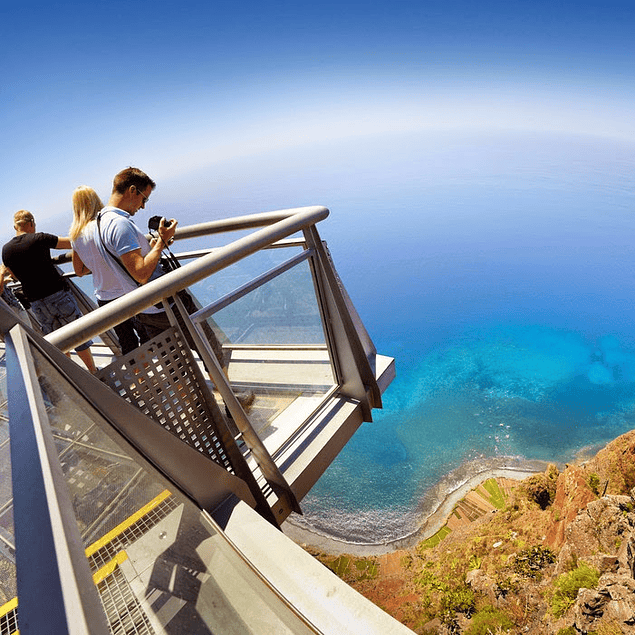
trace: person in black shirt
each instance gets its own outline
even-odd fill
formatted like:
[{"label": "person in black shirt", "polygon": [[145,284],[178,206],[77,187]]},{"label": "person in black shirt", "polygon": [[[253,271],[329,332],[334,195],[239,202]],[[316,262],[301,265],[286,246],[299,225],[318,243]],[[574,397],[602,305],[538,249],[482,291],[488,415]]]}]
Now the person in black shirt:
[{"label": "person in black shirt", "polygon": [[[2,250],[2,260],[5,266],[21,284],[23,294],[31,305],[31,312],[46,334],[82,316],[78,306],[64,279],[53,263],[49,249],[71,249],[70,239],[51,234],[35,231],[35,221],[33,215],[25,210],[19,210],[14,216],[15,237],[5,244]],[[75,348],[76,352],[91,373],[95,375],[96,369],[90,349],[91,340]]]}]

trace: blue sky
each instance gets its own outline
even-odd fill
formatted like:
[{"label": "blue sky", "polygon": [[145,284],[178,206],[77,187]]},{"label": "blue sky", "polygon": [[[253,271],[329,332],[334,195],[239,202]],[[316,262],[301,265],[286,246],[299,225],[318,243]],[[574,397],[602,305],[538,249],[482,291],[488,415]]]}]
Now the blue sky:
[{"label": "blue sky", "polygon": [[141,166],[160,183],[154,200],[175,201],[181,193],[206,187],[188,177],[251,156],[253,173],[235,184],[243,190],[272,153],[285,148],[310,148],[323,140],[341,143],[382,133],[439,130],[542,130],[598,135],[635,143],[635,2],[417,0],[369,2],[144,2],[138,1],[26,2],[4,3],[0,9],[0,124],[1,130],[0,211],[7,227],[0,236],[9,237],[12,213],[21,207],[35,212],[41,229],[64,232],[45,222],[69,213],[70,192],[79,184],[91,184],[107,199],[113,174],[129,164]]}]

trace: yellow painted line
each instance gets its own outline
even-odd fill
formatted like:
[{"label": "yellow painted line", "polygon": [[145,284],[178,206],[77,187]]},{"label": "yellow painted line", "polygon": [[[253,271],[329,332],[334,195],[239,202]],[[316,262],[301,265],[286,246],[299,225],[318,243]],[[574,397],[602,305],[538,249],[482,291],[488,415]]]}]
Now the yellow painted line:
[{"label": "yellow painted line", "polygon": [[97,541],[88,547],[85,552],[87,557],[89,557],[101,548],[110,542],[128,528],[170,496],[172,493],[165,489],[164,491],[147,504],[141,508]]},{"label": "yellow painted line", "polygon": [[17,596],[11,600],[0,607],[0,616],[3,616],[7,614],[12,610],[16,608],[18,604],[18,600]]},{"label": "yellow painted line", "polygon": [[108,563],[101,568],[95,573],[93,575],[93,580],[95,585],[99,584],[102,580],[111,574],[115,569],[118,566],[127,560],[127,555],[125,551],[121,551]]}]

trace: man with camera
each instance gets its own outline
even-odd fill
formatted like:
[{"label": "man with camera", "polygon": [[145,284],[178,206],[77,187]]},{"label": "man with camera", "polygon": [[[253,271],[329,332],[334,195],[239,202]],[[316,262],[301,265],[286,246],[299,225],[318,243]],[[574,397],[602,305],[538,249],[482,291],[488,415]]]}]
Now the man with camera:
[{"label": "man with camera", "polygon": [[[95,248],[102,258],[91,258],[91,267],[99,266],[102,270],[99,276],[92,275],[95,281],[98,277],[101,281],[98,297],[108,296],[110,301],[164,274],[160,261],[162,250],[174,238],[177,220],[153,217],[148,226],[159,236],[150,242],[132,220],[133,216],[144,207],[156,185],[154,181],[138,168],[128,167],[114,177],[112,193],[108,203],[97,215],[95,231],[89,233],[88,244],[84,240],[83,249],[95,255]],[[124,355],[170,327],[169,318],[163,309],[152,306],[115,327]],[[222,368],[226,367],[222,346],[209,324],[203,322],[203,329]],[[184,290],[179,295],[187,312],[192,313],[198,309],[191,295]],[[253,394],[240,395],[239,399],[246,408],[253,402]],[[196,348],[188,329],[182,324],[182,330],[191,347]],[[74,266],[77,274],[84,267],[84,263],[74,258]],[[182,323],[182,317],[177,310],[177,320]],[[104,285],[110,285],[110,289],[104,289]],[[76,251],[80,245],[73,244]],[[107,303],[102,300],[99,305]]]},{"label": "man with camera", "polygon": [[[135,289],[139,286],[162,275],[160,263],[163,247],[172,240],[178,223],[174,220],[160,219],[157,228],[158,237],[149,242],[144,234],[131,219],[139,210],[143,209],[156,185],[150,177],[138,168],[130,167],[118,172],[113,181],[113,189],[108,203],[99,213],[96,220],[97,226],[94,234],[95,248],[102,257],[102,285],[111,289],[100,289],[102,296],[110,296],[109,301]],[[116,330],[124,355],[169,326],[169,321],[163,309],[151,306],[133,318],[122,323]]]},{"label": "man with camera", "polygon": [[[98,302],[101,306],[164,274],[161,263],[162,249],[172,241],[177,225],[176,219],[167,220],[156,216],[150,219],[149,226],[158,236],[149,241],[132,219],[139,210],[143,209],[156,185],[150,177],[138,168],[130,167],[118,172],[113,181],[113,188],[108,204],[102,208],[98,197],[92,188],[82,186],[76,190],[76,195],[83,191],[84,197],[77,197],[78,206],[84,208],[83,213],[74,205],[75,215],[95,219],[73,243],[74,254],[73,263],[76,274],[82,275],[92,269]],[[169,318],[163,309],[152,306],[115,327],[122,351],[126,354],[170,327]],[[190,313],[197,309],[190,295],[182,292],[181,298]],[[218,358],[222,355],[222,349],[211,332],[209,336]],[[184,333],[189,342],[189,329],[184,328]]]}]

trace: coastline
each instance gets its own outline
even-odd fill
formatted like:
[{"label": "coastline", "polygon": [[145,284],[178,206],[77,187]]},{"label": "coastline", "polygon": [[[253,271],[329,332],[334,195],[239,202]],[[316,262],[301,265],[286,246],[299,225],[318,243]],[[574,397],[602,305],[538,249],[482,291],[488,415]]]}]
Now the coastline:
[{"label": "coastline", "polygon": [[505,478],[520,481],[543,470],[536,465],[532,468],[494,467],[485,469],[473,474],[454,489],[448,492],[432,510],[423,512],[424,519],[420,527],[406,536],[388,541],[371,543],[351,542],[303,527],[294,522],[292,515],[283,523],[282,531],[295,542],[304,548],[311,547],[332,555],[379,556],[402,549],[409,548],[433,535],[444,526],[457,503],[480,484],[491,478]]}]

